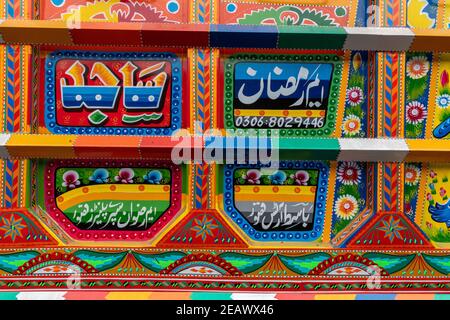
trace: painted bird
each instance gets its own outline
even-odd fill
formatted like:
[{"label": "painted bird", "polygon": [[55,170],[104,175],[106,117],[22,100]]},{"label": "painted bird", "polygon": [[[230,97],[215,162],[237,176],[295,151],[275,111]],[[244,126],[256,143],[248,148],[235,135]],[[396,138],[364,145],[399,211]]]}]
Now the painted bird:
[{"label": "painted bird", "polygon": [[445,223],[448,229],[449,228],[450,230],[450,199],[446,204],[442,204],[436,203],[434,206],[430,205],[428,209],[431,215],[431,218],[436,222],[441,223]]}]

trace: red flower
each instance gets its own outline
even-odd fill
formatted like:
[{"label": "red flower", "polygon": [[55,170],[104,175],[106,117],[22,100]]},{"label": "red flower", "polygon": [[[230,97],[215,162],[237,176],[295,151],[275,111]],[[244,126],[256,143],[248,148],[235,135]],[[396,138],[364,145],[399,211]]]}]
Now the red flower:
[{"label": "red flower", "polygon": [[441,75],[441,83],[442,87],[446,87],[446,86],[449,82],[449,75],[447,71],[445,70],[444,70]]},{"label": "red flower", "polygon": [[423,104],[417,101],[414,101],[407,104],[406,109],[406,119],[407,123],[415,124],[422,123],[426,117],[427,113],[427,112]]}]

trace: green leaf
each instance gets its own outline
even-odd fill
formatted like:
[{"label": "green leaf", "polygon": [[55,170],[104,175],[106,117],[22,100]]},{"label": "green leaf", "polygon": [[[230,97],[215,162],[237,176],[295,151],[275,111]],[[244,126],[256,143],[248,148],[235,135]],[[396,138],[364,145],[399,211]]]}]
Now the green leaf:
[{"label": "green leaf", "polygon": [[419,97],[423,95],[427,87],[427,85],[428,77],[423,77],[419,79],[415,79],[407,78],[406,83],[407,92],[407,96],[408,100],[415,100],[419,98]]},{"label": "green leaf", "polygon": [[100,125],[105,122],[108,118],[108,116],[101,111],[99,110],[97,110],[88,115],[88,119],[92,125]]}]

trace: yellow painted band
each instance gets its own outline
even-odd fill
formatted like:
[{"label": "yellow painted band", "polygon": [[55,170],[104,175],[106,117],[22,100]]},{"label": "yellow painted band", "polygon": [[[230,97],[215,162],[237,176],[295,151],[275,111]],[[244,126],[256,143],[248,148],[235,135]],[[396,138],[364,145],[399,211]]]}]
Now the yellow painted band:
[{"label": "yellow painted band", "polygon": [[58,208],[63,211],[68,209],[82,202],[100,200],[154,200],[156,201],[161,200],[170,201],[170,186],[164,185],[121,185],[105,184],[103,185],[97,185],[78,188],[65,193],[57,198],[56,200]]}]

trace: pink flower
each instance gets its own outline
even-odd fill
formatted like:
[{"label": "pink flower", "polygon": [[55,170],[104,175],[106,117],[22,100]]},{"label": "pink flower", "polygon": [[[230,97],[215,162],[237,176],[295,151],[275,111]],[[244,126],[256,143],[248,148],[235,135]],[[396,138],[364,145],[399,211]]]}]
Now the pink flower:
[{"label": "pink flower", "polygon": [[446,194],[446,190],[442,187],[441,187],[439,192],[441,197],[444,197]]},{"label": "pink flower", "polygon": [[63,177],[64,183],[63,181],[62,186],[69,188],[67,189],[72,189],[77,188],[75,187],[81,184],[81,183],[79,180],[79,175],[76,171],[72,170],[68,170],[70,171],[66,171],[63,175]]},{"label": "pink flower", "polygon": [[412,213],[412,207],[410,203],[406,203],[405,208],[406,213],[409,215],[413,214]]},{"label": "pink flower", "polygon": [[449,82],[449,75],[447,71],[445,70],[444,70],[441,75],[441,85],[442,87],[446,87],[446,86]]},{"label": "pink flower", "polygon": [[429,192],[427,195],[427,199],[428,201],[432,201],[433,199],[431,194]]},{"label": "pink flower", "polygon": [[295,180],[295,183],[299,185],[307,185],[307,183],[310,177],[307,171],[302,170],[298,170],[294,175],[293,173],[290,177]]},{"label": "pink flower", "polygon": [[359,166],[356,162],[342,162],[339,166],[337,170],[337,180],[345,185],[356,185],[360,183],[361,181],[361,169]]},{"label": "pink flower", "polygon": [[431,170],[429,175],[430,175],[431,178],[434,178],[438,175],[432,170]]},{"label": "pink flower", "polygon": [[248,170],[246,174],[241,177],[245,180],[250,184],[260,184],[260,180],[261,175],[260,171],[255,169],[250,169],[252,170]]},{"label": "pink flower", "polygon": [[128,168],[124,168],[120,170],[117,176],[115,176],[115,181],[120,182],[126,184],[135,182],[133,180],[134,176],[134,172],[132,169]]},{"label": "pink flower", "polygon": [[357,87],[354,87],[347,89],[346,98],[347,102],[352,106],[356,106],[363,102],[363,92],[361,88]]},{"label": "pink flower", "polygon": [[425,119],[427,115],[427,110],[426,110],[424,105],[421,103],[417,101],[411,101],[406,107],[406,122],[411,124],[415,124],[422,123]]}]

